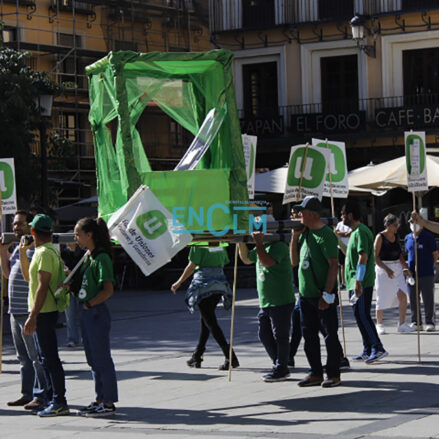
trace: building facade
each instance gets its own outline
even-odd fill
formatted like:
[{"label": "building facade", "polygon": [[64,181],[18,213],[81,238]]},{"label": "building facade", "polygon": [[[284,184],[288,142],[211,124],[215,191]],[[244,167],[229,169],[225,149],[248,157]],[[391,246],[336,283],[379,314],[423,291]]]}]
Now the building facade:
[{"label": "building facade", "polygon": [[[211,39],[215,47],[227,48],[235,51],[234,72],[238,106],[241,116],[242,132],[258,136],[258,167],[279,167],[288,162],[290,147],[295,144],[310,142],[312,137],[344,141],[347,147],[348,168],[352,169],[373,162],[378,163],[403,155],[404,132],[410,129],[427,132],[427,153],[437,154],[439,147],[439,2],[431,0],[209,0]],[[353,40],[350,20],[357,15],[365,35],[361,39]]]},{"label": "building facade", "polygon": [[[210,50],[207,1],[181,0],[93,0],[86,1],[66,0],[0,0],[0,15],[4,26],[2,32],[4,46],[30,52],[29,65],[35,70],[49,72],[52,79],[60,83],[69,83],[65,95],[55,99],[49,135],[60,134],[72,142],[74,150],[73,157],[63,169],[56,169],[56,150],[49,150],[49,182],[58,195],[50,200],[51,207],[58,207],[94,195],[96,191],[95,167],[92,136],[88,121],[89,100],[87,78],[85,74],[85,67],[103,57],[110,51],[131,50],[140,52],[159,51],[193,51]],[[146,109],[139,122],[138,127],[153,169],[171,169],[184,153],[189,141],[189,134],[157,108],[152,107]],[[32,146],[34,154],[40,155],[40,143],[36,132],[37,142]],[[115,135],[116,123],[113,130]]]}]

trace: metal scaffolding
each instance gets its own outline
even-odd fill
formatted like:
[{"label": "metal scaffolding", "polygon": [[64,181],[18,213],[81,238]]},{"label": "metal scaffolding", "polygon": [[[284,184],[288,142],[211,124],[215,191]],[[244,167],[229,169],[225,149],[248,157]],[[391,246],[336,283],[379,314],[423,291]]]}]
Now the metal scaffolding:
[{"label": "metal scaffolding", "polygon": [[[130,50],[141,52],[156,51],[202,51],[201,40],[204,31],[204,39],[208,41],[208,33],[203,27],[206,1],[176,0],[14,0],[0,0],[0,18],[4,24],[3,35],[3,45],[32,53],[28,64],[36,71],[47,71],[54,81],[68,84],[65,96],[55,100],[51,133],[60,135],[70,140],[75,148],[74,159],[67,169],[50,169],[49,179],[57,185],[59,205],[68,204],[93,195],[95,186],[95,169],[92,137],[88,122],[88,84],[84,69],[88,65],[105,56],[109,51]],[[38,141],[31,149],[38,156],[40,148]],[[204,14],[199,18],[195,12],[195,8]],[[49,157],[57,152],[49,150]],[[157,160],[166,160],[163,156]]]}]

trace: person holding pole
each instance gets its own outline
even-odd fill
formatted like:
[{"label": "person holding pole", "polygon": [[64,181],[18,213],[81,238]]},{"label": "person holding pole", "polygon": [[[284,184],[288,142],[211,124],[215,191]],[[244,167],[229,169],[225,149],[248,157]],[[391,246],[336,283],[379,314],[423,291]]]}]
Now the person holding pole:
[{"label": "person holding pole", "polygon": [[[338,258],[337,237],[331,229],[321,221],[320,214],[322,207],[317,197],[308,196],[299,204],[294,206],[294,209],[300,211],[301,221],[305,228],[301,230],[293,230],[290,248],[293,266],[299,266],[300,315],[303,336],[305,341],[305,352],[311,369],[309,375],[297,384],[301,387],[305,387],[321,385],[325,387],[334,387],[340,385],[340,345],[338,337],[337,295],[336,288],[338,265]],[[328,378],[324,381],[320,346],[319,331],[324,335],[327,352],[327,359],[326,370]]]},{"label": "person holding pole", "polygon": [[412,327],[406,323],[407,302],[408,291],[403,272],[408,270],[408,266],[402,254],[397,234],[400,223],[397,217],[392,214],[388,214],[384,219],[384,224],[385,230],[381,232],[376,236],[374,246],[375,251],[376,291],[376,307],[377,331],[380,335],[386,333],[383,323],[384,310],[395,306],[399,301],[399,324],[397,328],[397,332],[402,333],[407,333],[415,331]]},{"label": "person holding pole", "polygon": [[[171,291],[175,294],[183,282],[193,274],[193,279],[186,293],[185,301],[191,313],[197,306],[201,316],[201,325],[199,338],[197,346],[187,364],[190,367],[200,368],[209,335],[212,334],[224,354],[225,362],[219,366],[219,370],[228,370],[230,365],[230,347],[217,320],[215,311],[218,304],[222,299],[225,308],[230,309],[232,302],[232,292],[225,276],[223,268],[229,261],[225,248],[221,246],[209,247],[191,246],[189,257],[189,262],[179,279],[171,287]],[[232,368],[240,367],[236,354],[232,350]]]},{"label": "person holding pole", "polygon": [[374,283],[375,281],[375,263],[374,258],[373,235],[369,228],[361,222],[361,213],[359,205],[351,199],[348,199],[341,212],[343,221],[347,226],[351,227],[352,231],[346,252],[346,266],[345,270],[346,282],[346,286],[350,296],[350,301],[353,308],[355,318],[363,339],[363,352],[351,360],[355,361],[363,361],[367,364],[371,364],[379,360],[388,355],[383,346],[371,317],[371,307]]},{"label": "person holding pole", "polygon": [[[47,381],[47,377],[39,358],[38,346],[35,334],[29,335],[24,334],[23,329],[28,316],[28,300],[29,288],[21,272],[19,256],[19,246],[16,246],[9,254],[10,244],[0,244],[0,257],[3,276],[8,279],[8,291],[10,322],[13,341],[20,364],[21,391],[22,396],[16,400],[8,402],[7,406],[23,406],[27,410],[36,410],[42,407],[49,397],[50,387]],[[30,234],[30,226],[33,216],[22,210],[15,212],[13,223],[13,231],[18,238]],[[28,260],[32,260],[34,249],[32,244],[26,253]]]},{"label": "person holding pole", "polygon": [[289,337],[291,325],[291,316],[295,301],[292,278],[291,262],[287,244],[281,241],[264,243],[264,236],[262,232],[253,232],[252,236],[256,245],[250,252],[245,243],[239,242],[239,255],[244,264],[251,264],[256,263],[257,289],[259,298],[260,309],[258,314],[259,326],[259,337],[273,363],[272,371],[261,378],[266,382],[285,381],[289,375],[288,363],[289,357]]},{"label": "person holding pole", "polygon": [[83,218],[77,222],[74,229],[75,239],[80,247],[88,250],[87,255],[80,269],[83,277],[81,287],[78,293],[78,297],[81,308],[81,329],[84,347],[87,361],[92,370],[92,375],[95,386],[95,400],[85,407],[79,410],[78,415],[89,417],[101,417],[114,415],[116,410],[115,404],[118,400],[118,394],[116,374],[113,360],[111,355],[110,340],[111,318],[106,302],[114,294],[114,281],[113,266],[111,256],[111,243],[107,226],[102,218]]},{"label": "person holding pole", "polygon": [[[434,282],[434,266],[438,258],[439,254],[436,241],[433,235],[424,229],[419,223],[415,223],[411,217],[410,222],[411,233],[405,236],[405,248],[408,254],[408,263],[411,271],[409,279],[416,279],[415,254],[415,235],[416,237],[416,250],[418,262],[418,276],[419,290],[422,295],[424,305],[425,319],[425,325],[424,329],[429,332],[433,332],[435,328]],[[417,329],[417,325],[420,324],[420,330],[422,330],[422,317],[419,312],[420,319],[418,323],[417,318],[418,312],[417,308],[416,285],[416,281],[413,281],[407,285],[410,293],[411,323],[412,328]]]},{"label": "person holding pole", "polygon": [[422,227],[434,233],[439,234],[439,223],[434,221],[425,219],[421,217],[417,211],[413,211],[411,215],[412,221],[413,223],[418,224]]}]

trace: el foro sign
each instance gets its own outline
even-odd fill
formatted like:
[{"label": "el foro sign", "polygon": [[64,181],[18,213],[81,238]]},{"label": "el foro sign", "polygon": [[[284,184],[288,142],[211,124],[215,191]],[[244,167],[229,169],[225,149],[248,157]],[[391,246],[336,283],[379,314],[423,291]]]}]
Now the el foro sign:
[{"label": "el foro sign", "polygon": [[366,115],[364,111],[356,111],[358,112],[342,113],[318,113],[295,115],[291,115],[292,130],[298,132],[333,132],[354,131],[365,128]]}]

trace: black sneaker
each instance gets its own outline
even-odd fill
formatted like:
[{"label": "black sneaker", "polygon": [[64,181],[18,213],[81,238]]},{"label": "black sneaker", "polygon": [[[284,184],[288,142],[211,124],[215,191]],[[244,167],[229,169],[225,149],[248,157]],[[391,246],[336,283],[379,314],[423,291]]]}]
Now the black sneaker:
[{"label": "black sneaker", "polygon": [[339,369],[342,371],[343,370],[348,370],[350,369],[350,365],[349,360],[345,357],[343,357],[340,361]]},{"label": "black sneaker", "polygon": [[77,414],[80,416],[86,416],[86,414],[91,412],[95,410],[99,404],[95,401],[94,401],[89,404],[89,405],[78,410]]},{"label": "black sneaker", "polygon": [[289,371],[283,372],[277,370],[273,370],[273,371],[266,375],[262,376],[263,381],[268,382],[272,382],[285,381],[290,375]]},{"label": "black sneaker", "polygon": [[116,408],[113,404],[111,407],[108,407],[103,404],[105,403],[99,403],[94,409],[89,412],[85,413],[86,418],[87,417],[101,417],[110,416],[114,414],[115,414]]}]

